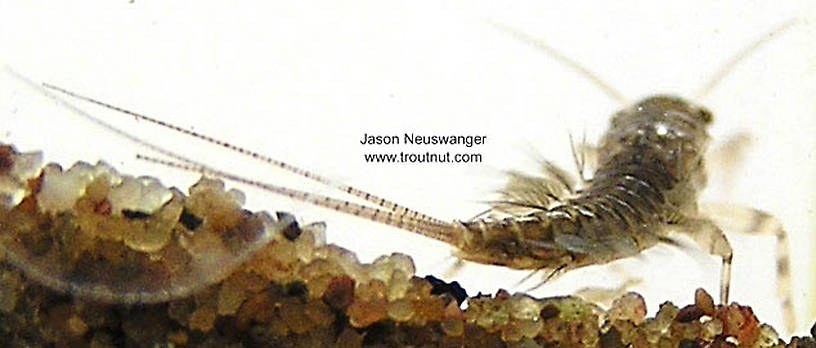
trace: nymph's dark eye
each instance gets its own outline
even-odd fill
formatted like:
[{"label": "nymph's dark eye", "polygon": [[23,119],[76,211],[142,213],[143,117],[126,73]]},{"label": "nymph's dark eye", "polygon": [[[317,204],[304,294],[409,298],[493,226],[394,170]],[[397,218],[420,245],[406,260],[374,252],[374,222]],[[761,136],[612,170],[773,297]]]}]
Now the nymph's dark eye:
[{"label": "nymph's dark eye", "polygon": [[708,110],[704,108],[700,108],[698,112],[698,116],[704,123],[705,124],[710,124],[713,120],[713,114]]}]

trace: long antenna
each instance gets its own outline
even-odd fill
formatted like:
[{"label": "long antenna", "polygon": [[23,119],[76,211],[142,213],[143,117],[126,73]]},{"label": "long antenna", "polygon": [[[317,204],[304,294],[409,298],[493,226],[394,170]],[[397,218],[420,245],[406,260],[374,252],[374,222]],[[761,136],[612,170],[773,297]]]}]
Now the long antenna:
[{"label": "long antenna", "polygon": [[[60,92],[71,97],[95,104],[121,113],[198,139],[236,152],[256,160],[293,173],[303,177],[339,190],[372,203],[398,215],[437,224],[446,224],[447,222],[432,217],[383,198],[344,184],[336,182],[312,172],[269,157],[248,149],[237,146],[204,134],[175,125],[126,109],[88,97],[48,83],[42,83],[44,87]],[[170,156],[178,160],[189,163],[190,161],[180,156]]]},{"label": "long antenna", "polygon": [[628,100],[624,97],[622,93],[611,87],[611,85],[602,80],[598,75],[582,65],[566,56],[554,48],[546,44],[543,40],[535,38],[525,33],[503,24],[488,20],[487,22],[494,27],[507,33],[519,40],[534,47],[543,51],[548,55],[552,57],[581,75],[588,79],[612,99],[617,101],[622,104],[628,104]]},{"label": "long antenna", "polygon": [[[627,104],[627,99],[618,91],[605,82],[596,74],[574,60],[570,59],[554,48],[548,45],[544,41],[535,38],[525,33],[505,25],[488,20],[489,24],[509,34],[522,42],[532,45],[588,79],[610,97],[618,101],[623,104]],[[776,36],[783,33],[797,22],[795,18],[773,28],[730,58],[695,95],[694,100],[699,101],[705,97],[741,62],[762,46],[770,41]]]},{"label": "long antenna", "polygon": [[695,100],[700,101],[711,92],[737,65],[763,45],[769,42],[776,36],[784,32],[796,23],[797,19],[792,19],[773,28],[761,36],[753,42],[738,52],[725,63],[719,69],[712,77],[695,95]]}]

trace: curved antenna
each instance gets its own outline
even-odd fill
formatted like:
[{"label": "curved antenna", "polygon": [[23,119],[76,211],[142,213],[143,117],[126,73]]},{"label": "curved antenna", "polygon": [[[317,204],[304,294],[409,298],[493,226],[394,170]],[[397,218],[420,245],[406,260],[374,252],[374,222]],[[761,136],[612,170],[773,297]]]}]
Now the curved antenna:
[{"label": "curved antenna", "polygon": [[487,20],[488,24],[511,35],[515,38],[540,50],[573,70],[588,79],[612,99],[613,99],[624,105],[630,102],[618,91],[605,82],[596,74],[560,52],[554,48],[548,45],[541,40],[533,37],[530,35],[500,23],[495,22],[491,20]]},{"label": "curved antenna", "polygon": [[701,100],[709,94],[729,73],[733,71],[736,66],[762,46],[770,41],[778,35],[783,33],[797,22],[795,18],[773,28],[759,37],[759,38],[738,52],[725,63],[719,69],[713,76],[695,95],[694,100],[697,101]]}]

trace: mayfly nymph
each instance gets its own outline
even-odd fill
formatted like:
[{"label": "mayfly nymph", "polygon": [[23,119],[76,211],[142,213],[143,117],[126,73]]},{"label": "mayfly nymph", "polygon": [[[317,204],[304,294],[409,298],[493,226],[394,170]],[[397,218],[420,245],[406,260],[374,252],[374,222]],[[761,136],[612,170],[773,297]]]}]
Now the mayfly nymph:
[{"label": "mayfly nymph", "polygon": [[[513,173],[499,200],[491,205],[495,216],[465,221],[443,221],[349,186],[336,183],[319,175],[195,132],[47,84],[47,88],[208,141],[335,188],[370,203],[364,205],[249,179],[223,171],[155,146],[146,146],[171,160],[139,155],[141,159],[255,186],[281,195],[420,234],[450,244],[461,259],[519,269],[556,273],[633,256],[660,243],[673,243],[672,233],[686,234],[705,250],[722,259],[720,303],[728,303],[732,250],[722,230],[698,205],[698,197],[706,182],[704,159],[709,139],[707,128],[713,120],[710,112],[680,98],[660,95],[646,98],[613,115],[608,130],[595,148],[587,145],[581,151],[597,159],[589,180],[582,176],[579,184],[565,171],[547,162],[540,177]],[[82,284],[69,277],[66,283],[54,282],[53,286],[93,298],[108,297],[111,301],[130,302],[173,299],[189,292],[169,290],[187,288],[174,284],[139,290],[135,296],[130,292],[117,290],[127,281],[117,278],[112,285],[105,279],[99,280],[91,291],[74,291],[70,284]],[[266,234],[256,231],[236,240],[254,248]],[[235,248],[227,248],[225,260],[242,260],[233,253]],[[782,228],[770,231],[776,233],[781,245],[786,242]],[[183,272],[166,275],[171,282],[184,278]],[[4,242],[3,248],[14,251],[15,242]],[[779,271],[781,288],[787,274]],[[780,255],[780,264],[787,263],[786,255]],[[242,252],[252,252],[252,248],[237,248]],[[790,298],[785,298],[785,307],[790,308]],[[20,263],[33,256],[22,255]]]},{"label": "mayfly nymph", "polygon": [[[533,177],[512,172],[499,200],[492,203],[494,212],[510,214],[506,217],[446,222],[352,187],[336,183],[319,175],[208,136],[80,95],[46,83],[48,88],[234,150],[240,153],[333,187],[372,203],[373,207],[249,179],[213,168],[164,149],[151,148],[174,160],[167,160],[141,155],[137,158],[169,166],[235,181],[316,205],[417,233],[452,245],[458,257],[465,260],[519,269],[550,272],[549,278],[557,273],[586,266],[606,263],[635,255],[662,242],[674,244],[672,233],[686,234],[708,252],[722,258],[720,301],[727,304],[730,281],[732,250],[723,232],[709,217],[698,210],[697,197],[706,184],[704,158],[709,139],[707,128],[713,120],[708,110],[672,96],[652,96],[612,116],[609,129],[595,149],[585,144],[584,150],[598,159],[592,178],[579,184],[565,171],[545,161],[542,176]],[[781,250],[786,250],[784,230],[770,230],[778,235]],[[780,272],[781,283],[788,276]],[[780,263],[789,262],[781,254]],[[791,306],[786,297],[786,311]]]},{"label": "mayfly nymph", "polygon": [[[499,219],[488,219],[461,223],[461,232],[450,234],[461,236],[460,240],[450,239],[451,243],[458,246],[462,258],[478,262],[498,264],[514,268],[566,270],[610,261],[634,255],[666,238],[671,229],[704,226],[697,214],[697,195],[706,182],[702,159],[708,142],[707,126],[711,121],[711,115],[707,110],[691,105],[680,99],[666,96],[656,96],[648,98],[613,116],[610,128],[597,149],[599,165],[591,180],[579,192],[556,168],[544,178],[515,176],[513,183],[504,189],[505,199],[498,203],[498,209],[531,210],[527,214]],[[730,261],[730,256],[718,251],[719,255]],[[557,189],[549,189],[554,185],[562,185]],[[705,237],[714,240],[716,235]]]}]

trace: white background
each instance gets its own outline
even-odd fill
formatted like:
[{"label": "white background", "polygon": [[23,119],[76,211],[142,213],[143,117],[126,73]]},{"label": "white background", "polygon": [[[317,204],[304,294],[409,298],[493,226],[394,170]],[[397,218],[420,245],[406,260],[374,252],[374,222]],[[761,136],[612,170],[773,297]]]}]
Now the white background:
[{"label": "white background", "polygon": [[[731,172],[714,173],[704,200],[734,202],[767,210],[780,218],[791,235],[795,298],[802,333],[812,324],[812,265],[816,172],[816,53],[813,49],[813,9],[796,2],[721,2],[714,7],[701,0],[668,5],[631,1],[578,5],[553,3],[490,3],[357,1],[308,6],[288,1],[267,1],[260,5],[226,5],[200,1],[172,2],[120,1],[20,4],[0,0],[0,62],[37,81],[46,81],[236,143],[402,203],[443,219],[467,219],[485,208],[484,203],[501,184],[503,169],[535,170],[536,156],[552,159],[571,170],[568,133],[597,140],[611,113],[622,107],[585,78],[536,49],[487,24],[488,19],[538,37],[596,73],[631,100],[659,92],[691,97],[731,56],[779,24],[798,17],[799,22],[740,63],[702,102],[715,113],[714,145],[733,134],[746,131],[754,141],[740,167]],[[0,138],[26,150],[42,149],[49,160],[64,164],[103,159],[125,172],[152,175],[183,188],[197,179],[192,175],[137,161],[133,155],[146,151],[72,114],[4,73],[0,79]],[[420,275],[443,273],[452,262],[447,246],[421,237],[243,188],[250,208],[293,212],[305,221],[328,220],[328,239],[356,251],[364,262],[393,251],[413,255]],[[637,259],[618,264],[628,274],[644,278],[643,292],[652,313],[663,300],[691,303],[694,288],[702,286],[717,297],[719,260],[658,247]],[[403,146],[364,147],[358,143],[363,134],[405,134],[487,135],[487,145],[472,148],[485,156],[482,164],[365,164],[363,153],[428,150]],[[760,319],[782,329],[773,275],[775,246],[773,237],[730,236],[735,249],[733,300],[752,305]],[[83,105],[131,132],[194,158],[257,179],[326,194],[335,193],[190,139]],[[535,282],[513,287],[527,273],[486,266],[469,266],[452,277],[472,292],[522,291]],[[581,287],[613,285],[621,280],[617,273],[595,267],[570,273],[534,292],[539,296],[562,295]],[[442,151],[461,152],[461,147],[440,147]]]}]

